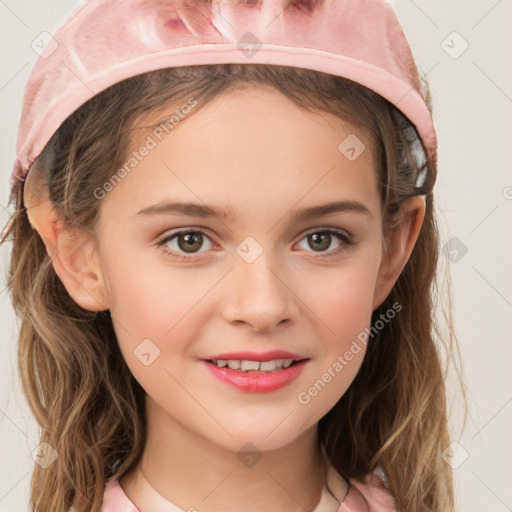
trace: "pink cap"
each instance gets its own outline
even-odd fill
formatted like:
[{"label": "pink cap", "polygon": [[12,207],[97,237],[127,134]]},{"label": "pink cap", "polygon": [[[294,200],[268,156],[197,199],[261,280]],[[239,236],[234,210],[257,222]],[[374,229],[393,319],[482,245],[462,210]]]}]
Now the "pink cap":
[{"label": "pink cap", "polygon": [[436,136],[430,112],[419,91],[414,74],[415,66],[409,45],[395,14],[389,5],[381,0],[121,0],[88,0],[68,17],[53,36],[46,34],[46,45],[32,71],[25,89],[24,102],[17,140],[17,156],[12,174],[12,182],[25,179],[30,166],[65,119],[89,99],[110,86],[129,77],[163,68],[205,64],[242,63],[285,65],[316,70],[348,78],[373,90],[395,105],[414,125],[429,156],[435,161],[437,147]]}]

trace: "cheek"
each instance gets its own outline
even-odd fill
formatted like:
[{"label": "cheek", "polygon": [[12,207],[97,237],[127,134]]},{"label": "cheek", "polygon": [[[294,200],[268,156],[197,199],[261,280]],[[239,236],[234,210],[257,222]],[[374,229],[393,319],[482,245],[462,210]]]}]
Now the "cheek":
[{"label": "cheek", "polygon": [[162,338],[194,307],[214,284],[214,280],[211,275],[192,268],[167,266],[160,261],[155,262],[156,257],[142,258],[130,257],[128,250],[124,253],[109,253],[106,258],[105,272],[108,277],[108,298],[111,312],[122,326],[135,338],[155,337]]},{"label": "cheek", "polygon": [[308,289],[302,292],[306,298],[305,302],[324,324],[326,337],[334,343],[342,344],[348,342],[369,326],[371,319],[373,298],[378,268],[378,263],[374,257],[365,258],[364,255],[360,258],[355,259],[345,266],[341,266],[326,273],[320,278],[316,276],[314,288],[308,285]]},{"label": "cheek", "polygon": [[132,374],[150,396],[161,396],[163,387],[171,394],[180,393],[179,388],[166,370],[171,369],[173,374],[176,372],[176,362],[191,354],[190,339],[199,326],[193,322],[197,304],[214,284],[210,276],[202,278],[195,274],[168,268],[162,271],[162,267],[152,265],[133,267],[141,269],[136,273],[126,261],[114,268],[110,281],[111,314],[114,320],[114,327],[121,352]]},{"label": "cheek", "polygon": [[[190,268],[176,268],[176,267],[131,261],[127,258],[114,257],[110,260],[110,264],[106,270],[109,274],[109,302],[115,330],[121,352],[134,376],[148,392],[154,385],[158,391],[158,382],[169,382],[169,375],[165,372],[165,368],[176,368],[176,361],[186,358],[193,359],[197,358],[196,348],[190,341],[200,336],[201,331],[208,322],[207,313],[203,307],[208,303],[209,295],[220,277],[213,272]],[[179,373],[183,369],[178,367]]]},{"label": "cheek", "polygon": [[372,310],[372,302],[378,268],[378,259],[374,256],[379,253],[368,251],[367,255],[362,254],[345,265],[323,274],[321,278],[316,274],[316,286],[306,288],[302,292],[308,299],[304,301],[312,312],[316,327],[318,365],[313,368],[312,374],[308,376],[306,384],[297,397],[299,403],[306,406],[304,410],[312,422],[326,414],[346,391],[358,373],[365,355]]}]

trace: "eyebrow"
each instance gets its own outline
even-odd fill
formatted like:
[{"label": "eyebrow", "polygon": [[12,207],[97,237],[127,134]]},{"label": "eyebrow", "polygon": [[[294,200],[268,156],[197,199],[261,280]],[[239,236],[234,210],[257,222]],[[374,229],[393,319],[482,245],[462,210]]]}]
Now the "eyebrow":
[{"label": "eyebrow", "polygon": [[[229,208],[220,208],[210,205],[186,202],[177,202],[163,201],[163,202],[146,207],[137,212],[137,215],[146,216],[178,214],[194,217],[199,217],[206,218],[211,217],[232,222],[237,218]],[[292,222],[302,222],[335,213],[348,212],[362,214],[372,218],[370,210],[362,203],[354,200],[342,200],[302,209],[295,212],[292,217]]]}]

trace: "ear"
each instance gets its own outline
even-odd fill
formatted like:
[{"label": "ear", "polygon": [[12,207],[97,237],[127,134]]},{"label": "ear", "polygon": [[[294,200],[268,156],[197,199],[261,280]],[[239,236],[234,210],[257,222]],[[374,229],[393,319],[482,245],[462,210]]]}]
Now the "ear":
[{"label": "ear", "polygon": [[27,215],[32,226],[39,234],[46,248],[48,254],[52,259],[52,263],[55,271],[71,297],[78,305],[87,310],[94,311],[101,311],[109,308],[95,241],[93,237],[79,230],[69,230],[64,228],[62,222],[49,198],[47,197],[37,204],[26,201],[27,209]]},{"label": "ear", "polygon": [[374,295],[372,310],[377,309],[386,299],[406,264],[417,240],[424,219],[426,203],[423,196],[415,196],[406,200],[402,205],[400,209],[400,220],[399,224],[387,233],[385,237],[386,244],[383,248],[383,254],[381,263],[379,268]]},{"label": "ear", "polygon": [[101,311],[109,309],[98,253],[96,249],[96,242],[93,237],[83,232],[64,230],[60,225],[57,229],[56,247],[57,251],[53,259],[53,267],[70,295],[77,304],[86,310],[95,311]]}]

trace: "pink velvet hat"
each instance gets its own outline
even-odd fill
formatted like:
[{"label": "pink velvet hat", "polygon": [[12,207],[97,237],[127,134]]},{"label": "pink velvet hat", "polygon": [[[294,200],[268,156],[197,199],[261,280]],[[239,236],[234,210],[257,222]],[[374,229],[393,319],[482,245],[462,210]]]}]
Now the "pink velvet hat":
[{"label": "pink velvet hat", "polygon": [[426,153],[435,161],[437,145],[435,131],[429,110],[421,95],[415,77],[415,66],[408,42],[392,8],[382,0],[90,0],[85,2],[67,18],[53,36],[44,32],[34,49],[43,48],[27,82],[17,142],[17,155],[11,177],[13,191],[16,180],[25,180],[30,167],[63,121],[89,99],[110,86],[129,77],[162,68],[206,64],[238,63],[283,65],[311,69],[345,77],[375,91],[397,107],[416,128]]}]

